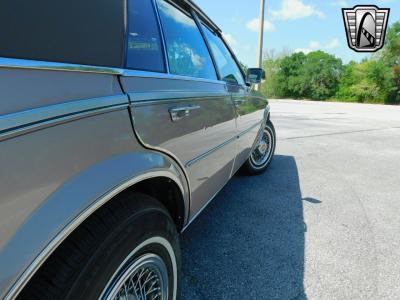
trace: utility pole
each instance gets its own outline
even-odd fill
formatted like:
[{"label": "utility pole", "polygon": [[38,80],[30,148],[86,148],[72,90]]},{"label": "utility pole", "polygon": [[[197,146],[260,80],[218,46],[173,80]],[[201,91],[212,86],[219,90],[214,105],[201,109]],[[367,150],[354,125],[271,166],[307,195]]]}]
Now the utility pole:
[{"label": "utility pole", "polygon": [[[260,30],[259,35],[258,52],[258,56],[257,67],[262,68],[263,56],[263,47],[264,29],[264,25],[265,5],[265,0],[260,0]],[[257,90],[260,90],[260,85],[259,83],[256,87]]]},{"label": "utility pole", "polygon": [[260,0],[260,30],[259,34],[258,53],[258,66],[256,67],[262,68],[263,51],[263,47],[264,29],[264,24],[265,6],[265,0]]}]

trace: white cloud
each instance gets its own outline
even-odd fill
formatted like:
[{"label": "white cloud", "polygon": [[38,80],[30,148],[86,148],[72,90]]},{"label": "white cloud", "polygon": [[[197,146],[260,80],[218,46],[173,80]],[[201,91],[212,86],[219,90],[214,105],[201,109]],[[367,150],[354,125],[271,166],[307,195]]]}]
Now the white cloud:
[{"label": "white cloud", "polygon": [[340,39],[334,38],[327,43],[323,45],[320,42],[316,41],[310,41],[309,46],[306,48],[298,48],[293,51],[297,53],[302,52],[305,54],[307,54],[313,51],[321,50],[325,49],[329,50],[330,49],[336,49],[340,47],[341,46],[339,40]]},{"label": "white cloud", "polygon": [[315,51],[319,49],[321,49],[321,43],[317,41],[310,41],[309,46],[308,48],[299,48],[295,49],[294,53],[304,52],[302,53],[307,54],[313,51]]},{"label": "white cloud", "polygon": [[333,39],[326,44],[325,48],[328,49],[336,49],[340,47],[340,43],[339,39],[335,38]]},{"label": "white cloud", "polygon": [[223,33],[223,36],[225,40],[231,47],[236,45],[237,43],[236,39],[233,36],[233,35],[227,33]]},{"label": "white cloud", "polygon": [[349,7],[349,5],[347,1],[348,0],[337,0],[333,2],[331,2],[331,5],[335,6],[344,7],[342,8],[346,7]]},{"label": "white cloud", "polygon": [[305,4],[302,0],[282,0],[282,4],[280,10],[271,10],[271,14],[274,19],[284,20],[283,21],[300,19],[305,18],[312,16],[316,16],[322,19],[326,17],[324,13],[313,6]]},{"label": "white cloud", "polygon": [[307,54],[313,51],[314,50],[312,50],[309,48],[297,48],[293,51],[296,53],[301,53],[301,52],[305,54]]},{"label": "white cloud", "polygon": [[[247,23],[247,28],[252,31],[258,32],[260,28],[260,19],[258,18],[254,18]],[[265,20],[264,23],[264,30],[270,32],[272,32],[276,30],[275,25],[271,22],[267,20]]]},{"label": "white cloud", "polygon": [[321,43],[317,41],[310,41],[310,46],[309,44],[310,49],[317,49],[321,48]]}]

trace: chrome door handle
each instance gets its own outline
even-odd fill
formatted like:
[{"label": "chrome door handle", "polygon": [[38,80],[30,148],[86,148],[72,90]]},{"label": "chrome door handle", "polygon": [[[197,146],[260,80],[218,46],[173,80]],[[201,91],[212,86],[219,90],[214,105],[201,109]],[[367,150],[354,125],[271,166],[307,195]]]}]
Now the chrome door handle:
[{"label": "chrome door handle", "polygon": [[201,107],[197,105],[189,105],[191,106],[174,107],[169,109],[169,111],[171,118],[172,121],[175,122],[187,117],[190,116],[190,112],[194,110],[200,109]]}]

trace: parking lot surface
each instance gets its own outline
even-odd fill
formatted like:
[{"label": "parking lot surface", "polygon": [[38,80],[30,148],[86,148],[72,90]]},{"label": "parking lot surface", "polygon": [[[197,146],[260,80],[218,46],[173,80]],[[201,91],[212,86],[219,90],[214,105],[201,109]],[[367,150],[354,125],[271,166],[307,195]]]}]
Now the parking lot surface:
[{"label": "parking lot surface", "polygon": [[186,231],[182,237],[184,279],[183,284],[183,299],[382,299],[399,299],[400,295],[400,107],[370,105],[283,100],[271,101],[272,117],[278,136],[276,155],[268,171],[263,175],[251,177],[236,175]]}]

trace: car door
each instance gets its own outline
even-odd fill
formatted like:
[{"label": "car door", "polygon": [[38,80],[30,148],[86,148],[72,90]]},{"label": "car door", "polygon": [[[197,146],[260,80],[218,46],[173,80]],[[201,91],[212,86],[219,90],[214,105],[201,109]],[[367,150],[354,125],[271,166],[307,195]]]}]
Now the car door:
[{"label": "car door", "polygon": [[238,137],[238,152],[234,169],[237,170],[249,157],[257,139],[266,118],[265,114],[268,103],[266,98],[252,87],[246,87],[244,93],[244,97],[242,97],[240,102],[236,102],[237,121]]},{"label": "car door", "polygon": [[[146,147],[164,152],[176,159],[187,174],[191,191],[191,215],[196,214],[224,185],[230,178],[236,152],[236,136],[235,111],[230,94],[224,82],[218,80],[215,68],[204,39],[191,13],[184,9],[164,0],[157,0],[154,8],[151,0],[130,0],[128,6],[127,70],[121,80],[123,87],[130,97],[133,123],[137,136]],[[162,31],[157,25],[159,19]]]},{"label": "car door", "polygon": [[237,155],[233,171],[236,171],[245,161],[249,156],[253,145],[257,137],[264,115],[264,110],[266,106],[266,101],[261,94],[257,93],[249,86],[246,83],[242,72],[233,53],[224,41],[220,34],[203,23],[202,27],[214,56],[217,67],[222,80],[226,81],[228,91],[231,93],[237,116]]}]

